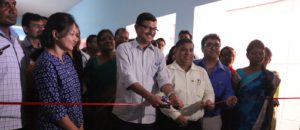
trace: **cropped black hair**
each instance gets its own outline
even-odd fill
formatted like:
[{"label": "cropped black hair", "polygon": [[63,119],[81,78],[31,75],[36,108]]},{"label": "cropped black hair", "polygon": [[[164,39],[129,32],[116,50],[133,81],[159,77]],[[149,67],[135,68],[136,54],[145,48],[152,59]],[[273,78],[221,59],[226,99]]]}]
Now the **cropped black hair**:
[{"label": "cropped black hair", "polygon": [[141,24],[145,21],[157,21],[156,17],[152,14],[148,12],[144,12],[144,13],[139,14],[136,20],[136,25],[143,25]]},{"label": "cropped black hair", "polygon": [[182,39],[178,40],[175,46],[177,48],[178,48],[184,44],[187,43],[192,43],[194,45],[192,41],[193,40],[187,39]]},{"label": "cropped black hair", "polygon": [[203,37],[201,41],[201,48],[203,48],[205,43],[208,39],[215,39],[219,41],[220,43],[221,41],[220,37],[216,34],[214,33],[210,33],[212,34],[209,34]]},{"label": "cropped black hair", "polygon": [[21,24],[23,25],[21,26],[29,27],[31,21],[37,21],[42,20],[42,17],[38,14],[28,12],[24,14],[23,13]]},{"label": "cropped black hair", "polygon": [[93,38],[97,38],[97,35],[92,34],[88,36],[86,40],[86,46],[89,47],[92,42]]},{"label": "cropped black hair", "polygon": [[187,30],[181,30],[178,35],[178,37],[181,35],[188,34],[192,40],[192,34]]},{"label": "cropped black hair", "polygon": [[116,30],[115,35],[116,36],[122,31],[127,31],[126,28],[120,28]]}]

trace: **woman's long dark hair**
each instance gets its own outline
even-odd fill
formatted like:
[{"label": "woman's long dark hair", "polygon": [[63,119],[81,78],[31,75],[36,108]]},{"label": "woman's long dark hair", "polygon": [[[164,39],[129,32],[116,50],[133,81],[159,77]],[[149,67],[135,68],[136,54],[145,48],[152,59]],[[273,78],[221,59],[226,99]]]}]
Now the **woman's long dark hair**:
[{"label": "woman's long dark hair", "polygon": [[169,53],[167,54],[166,63],[168,65],[173,63],[174,61],[172,57],[173,57],[175,49],[176,48],[175,45],[169,50]]},{"label": "woman's long dark hair", "polygon": [[49,48],[53,48],[55,43],[54,42],[55,39],[54,38],[52,35],[52,31],[55,30],[59,33],[66,35],[67,33],[70,29],[73,24],[76,24],[75,20],[72,15],[71,15],[67,13],[59,13],[52,14],[49,18],[46,25],[44,30],[41,36],[41,43],[43,47]]}]

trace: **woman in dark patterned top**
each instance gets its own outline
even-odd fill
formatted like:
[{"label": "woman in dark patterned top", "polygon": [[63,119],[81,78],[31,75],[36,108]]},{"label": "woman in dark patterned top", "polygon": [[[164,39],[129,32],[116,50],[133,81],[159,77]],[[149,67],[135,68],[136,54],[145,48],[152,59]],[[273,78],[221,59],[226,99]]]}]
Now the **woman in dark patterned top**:
[{"label": "woman in dark patterned top", "polygon": [[[77,73],[73,65],[72,61],[70,57],[66,55],[65,51],[71,51],[79,39],[78,40],[78,35],[79,31],[75,24],[76,24],[75,20],[71,15],[64,13],[55,13],[49,18],[46,26],[41,38],[42,46],[46,49],[42,53],[37,60],[36,65],[34,69],[33,75],[36,89],[39,101],[44,102],[70,102],[74,103],[77,102],[81,102],[80,85]],[[60,130],[64,129],[71,130],[78,130],[83,129],[83,124],[82,107],[80,106],[46,105],[40,107],[37,123],[37,129],[44,130],[48,129],[51,130]]]},{"label": "woman in dark patterned top", "polygon": [[[116,82],[116,78],[117,72],[116,67],[115,44],[114,36],[111,31],[107,29],[103,29],[98,33],[97,38],[97,45],[100,51],[101,51],[101,55],[93,58],[88,61],[85,71],[86,71],[87,85],[87,93],[89,102],[114,102],[115,98]],[[109,130],[114,129],[112,123],[113,121],[112,106],[91,106],[89,110],[89,114],[90,114],[88,123],[86,125],[86,129],[97,130]]]}]

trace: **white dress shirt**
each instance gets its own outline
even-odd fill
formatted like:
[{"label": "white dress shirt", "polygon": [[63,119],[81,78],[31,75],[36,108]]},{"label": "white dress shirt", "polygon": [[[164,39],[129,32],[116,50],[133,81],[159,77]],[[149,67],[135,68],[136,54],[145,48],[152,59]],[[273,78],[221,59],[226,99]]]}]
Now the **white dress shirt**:
[{"label": "white dress shirt", "polygon": [[196,121],[203,117],[204,113],[204,110],[201,105],[202,102],[206,102],[208,100],[214,102],[214,92],[209,78],[206,71],[203,68],[196,66],[193,62],[191,68],[186,72],[178,65],[176,61],[169,65],[168,64],[168,69],[169,73],[176,95],[182,100],[184,104],[184,108],[177,110],[172,107],[170,109],[164,108],[159,109],[166,115],[174,120],[175,120],[181,115],[185,116],[188,120],[192,121]]}]

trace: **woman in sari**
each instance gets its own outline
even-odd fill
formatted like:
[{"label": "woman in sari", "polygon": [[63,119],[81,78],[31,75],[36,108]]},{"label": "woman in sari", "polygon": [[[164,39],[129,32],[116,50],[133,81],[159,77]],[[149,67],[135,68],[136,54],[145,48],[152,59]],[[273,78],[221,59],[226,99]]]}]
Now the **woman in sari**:
[{"label": "woman in sari", "polygon": [[234,77],[233,82],[236,93],[237,99],[238,97],[238,102],[234,108],[233,120],[233,130],[266,130],[270,129],[271,122],[273,110],[273,102],[272,98],[276,89],[275,85],[273,83],[274,77],[273,73],[268,70],[264,67],[263,62],[265,55],[264,51],[265,45],[259,40],[254,40],[250,42],[247,48],[247,57],[249,60],[250,64],[248,67],[237,69],[236,74]]},{"label": "woman in sari", "polygon": [[[89,60],[86,66],[86,70],[87,86],[87,94],[89,102],[114,102],[115,97],[116,83],[116,69],[115,46],[115,42],[114,37],[111,31],[106,29],[103,29],[98,33],[97,38],[97,43],[98,47],[101,52],[101,55],[95,57]],[[90,118],[89,124],[87,124],[87,129],[100,130],[108,130],[112,129],[112,116],[113,118],[112,110],[112,106],[91,106],[89,110]]]}]

